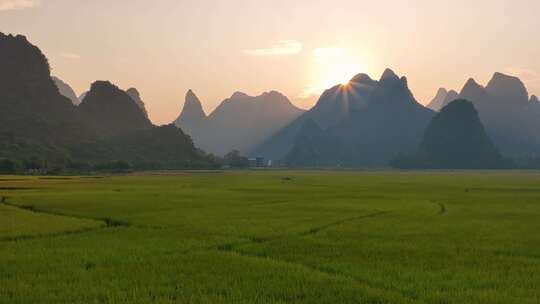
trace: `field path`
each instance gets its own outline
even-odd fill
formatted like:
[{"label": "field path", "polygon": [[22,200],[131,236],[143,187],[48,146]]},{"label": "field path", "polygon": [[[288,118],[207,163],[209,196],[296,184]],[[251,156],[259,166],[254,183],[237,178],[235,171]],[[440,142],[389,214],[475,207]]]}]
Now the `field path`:
[{"label": "field path", "polygon": [[[257,238],[253,237],[241,242],[223,244],[213,248],[219,251],[254,259],[263,259],[285,264],[306,269],[314,272],[348,281],[363,288],[382,291],[409,303],[426,303],[426,302],[397,288],[390,288],[365,280],[360,279],[353,276],[347,275],[335,270],[311,265],[307,263],[297,262],[285,259],[281,259],[270,256],[263,256],[249,253],[238,248],[238,247],[253,244],[263,244],[268,242],[286,238],[287,234],[282,236],[263,238]],[[299,233],[296,235],[303,237],[317,234],[324,230],[349,222],[353,221],[378,217],[390,213],[387,211],[377,211],[372,213],[347,218],[315,227]]]},{"label": "field path", "polygon": [[359,220],[369,218],[380,216],[389,213],[388,211],[378,211],[370,214],[364,215],[363,215],[347,218],[329,223],[324,225],[312,228],[307,231],[299,234],[302,236],[311,235],[316,234],[331,227],[340,225],[347,222]]},{"label": "field path", "polygon": [[108,218],[94,218],[70,215],[43,209],[38,209],[31,205],[20,205],[9,202],[10,197],[6,196],[0,196],[0,206],[4,206],[6,208],[11,208],[20,211],[34,214],[47,216],[51,218],[65,218],[70,220],[74,223],[79,222],[88,223],[95,222],[93,225],[77,228],[51,232],[49,233],[33,233],[10,236],[0,236],[0,241],[18,241],[45,238],[56,237],[90,232],[106,228],[129,227],[129,223]]}]

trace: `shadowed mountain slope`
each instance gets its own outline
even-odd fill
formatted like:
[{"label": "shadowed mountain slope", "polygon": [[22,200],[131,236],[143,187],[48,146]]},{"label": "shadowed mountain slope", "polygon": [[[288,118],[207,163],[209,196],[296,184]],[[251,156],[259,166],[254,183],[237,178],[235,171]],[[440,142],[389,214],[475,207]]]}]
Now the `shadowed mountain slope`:
[{"label": "shadowed mountain slope", "polygon": [[76,106],[80,104],[80,101],[73,89],[65,82],[59,78],[54,76],[52,78],[55,83],[55,84],[59,90],[60,94],[68,98],[72,101],[73,105],[77,105]]},{"label": "shadowed mountain slope", "polygon": [[132,98],[126,93],[108,81],[96,81],[92,85],[90,90],[78,108],[88,124],[92,126],[101,134],[106,136],[113,135],[130,131],[150,128],[152,125],[144,113]]},{"label": "shadowed mountain slope", "polygon": [[51,76],[47,59],[39,49],[33,45],[23,36],[4,35],[0,32],[0,87],[0,157],[23,158],[32,155],[41,155],[49,157],[65,154],[65,146],[89,136],[87,130],[76,115],[75,108],[69,99],[61,95]]},{"label": "shadowed mountain slope", "polygon": [[323,129],[312,119],[308,117],[303,123],[297,134],[293,147],[286,156],[285,160],[288,165],[294,167],[321,167],[335,162],[335,158],[341,151],[341,144],[338,138],[329,136],[325,134]]},{"label": "shadowed mountain slope", "polygon": [[187,136],[178,128],[171,124],[159,127],[155,126],[145,129],[140,129],[129,132],[100,139],[94,142],[81,144],[73,147],[72,150],[75,160],[80,161],[91,160],[95,162],[105,162],[113,160],[121,160],[129,162],[137,169],[190,169],[207,168],[215,165],[214,160],[195,148],[191,139]]},{"label": "shadowed mountain slope", "polygon": [[435,116],[425,131],[424,137],[416,153],[411,156],[402,156],[393,161],[394,166],[402,168],[456,169],[480,169],[501,168],[505,166],[501,156],[487,134],[472,103],[465,100],[455,100],[445,107]]},{"label": "shadowed mountain slope", "polygon": [[146,109],[144,101],[141,99],[139,91],[135,88],[131,88],[126,91],[126,94],[132,98],[132,99],[140,109],[143,113],[146,118],[148,118],[148,114]]}]

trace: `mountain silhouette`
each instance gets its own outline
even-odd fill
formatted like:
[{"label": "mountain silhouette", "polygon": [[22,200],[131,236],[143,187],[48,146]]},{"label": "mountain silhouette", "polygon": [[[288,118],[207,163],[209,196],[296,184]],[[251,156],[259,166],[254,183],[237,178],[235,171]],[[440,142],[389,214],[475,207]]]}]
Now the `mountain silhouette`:
[{"label": "mountain silhouette", "polygon": [[486,91],[494,98],[493,101],[502,107],[517,108],[526,107],[529,101],[528,92],[524,84],[519,78],[496,72],[486,87]]},{"label": "mountain silhouette", "polygon": [[402,156],[391,162],[394,166],[402,168],[454,169],[478,169],[501,168],[505,166],[505,162],[487,134],[479,118],[478,113],[471,102],[461,99],[452,102],[441,110],[432,120],[425,132],[424,137],[415,155],[409,156]]},{"label": "mountain silhouette", "polygon": [[88,123],[98,129],[99,133],[106,136],[113,135],[139,129],[149,129],[152,125],[145,114],[131,97],[126,93],[108,81],[96,81],[91,86],[90,90],[78,108]]},{"label": "mountain silhouette", "polygon": [[51,76],[47,59],[40,50],[21,35],[14,36],[0,33],[0,96],[0,157],[21,158],[37,155],[45,157],[51,157],[65,153],[65,146],[89,136],[88,132],[76,115],[75,108],[69,99],[61,95]]},{"label": "mountain silhouette", "polygon": [[448,91],[444,88],[440,88],[437,93],[433,100],[426,106],[434,111],[439,111],[444,107],[450,103],[450,102],[455,100],[458,99],[459,95],[456,91],[452,90]]},{"label": "mountain silhouette", "polygon": [[23,36],[6,35],[0,32],[0,113],[0,157],[24,162],[37,159],[39,164],[65,167],[74,162],[83,163],[83,167],[87,168],[98,162],[129,161],[141,169],[192,168],[211,167],[215,166],[215,161],[196,148],[189,137],[174,126],[154,127],[144,113],[129,95],[109,82],[103,81],[95,82],[79,106],[75,107],[70,99],[62,95],[58,87],[61,83],[52,79],[47,59],[40,49],[33,45]]},{"label": "mountain silhouette", "polygon": [[[50,76],[48,61],[38,48],[28,42],[25,36],[21,36],[5,35],[0,32],[0,67],[0,93],[4,97],[1,104],[5,107],[3,113],[20,110],[20,108],[24,108],[31,107],[43,117],[48,116],[60,119],[68,113],[73,111],[73,105],[69,99],[61,95],[53,80]],[[10,106],[6,106],[9,102]]]},{"label": "mountain silhouette", "polygon": [[[319,164],[326,166],[384,166],[397,153],[411,150],[420,142],[423,131],[435,113],[424,107],[417,102],[410,91],[405,77],[400,78],[392,70],[386,69],[379,81],[372,80],[368,75],[360,74],[352,78],[348,85],[338,85],[324,92],[315,106],[256,149],[252,154],[261,155],[270,159],[282,159],[294,147],[298,146],[298,134],[307,119],[312,119],[323,129],[324,137],[317,149],[331,155],[325,155],[320,158],[327,162]],[[334,149],[328,150],[321,146],[328,142],[340,143]],[[310,145],[315,146],[316,142]]]},{"label": "mountain silhouette", "polygon": [[180,116],[176,120],[174,124],[189,134],[192,134],[192,136],[197,137],[201,136],[199,132],[204,131],[201,129],[205,126],[204,124],[206,121],[207,117],[204,111],[201,103],[199,99],[191,89],[186,93],[185,102]]},{"label": "mountain silhouette", "polygon": [[275,91],[267,92],[255,97],[239,92],[234,93],[231,97],[223,101],[207,118],[198,99],[190,90],[186,96],[186,101],[182,113],[175,124],[184,129],[193,139],[196,145],[208,152],[223,155],[233,150],[237,150],[243,153],[247,152],[299,116],[303,111],[292,104],[287,97]]},{"label": "mountain silhouette", "polygon": [[449,90],[444,100],[443,101],[442,106],[439,110],[446,106],[451,102],[455,100],[459,99],[459,93],[453,90]]},{"label": "mountain silhouette", "polygon": [[436,95],[432,100],[427,106],[429,108],[435,111],[439,111],[443,106],[444,101],[446,98],[448,94],[448,91],[444,88],[439,88],[439,89],[436,94]]},{"label": "mountain silhouette", "polygon": [[136,104],[140,109],[142,111],[146,118],[148,118],[148,114],[146,109],[145,104],[141,98],[140,95],[139,91],[135,88],[131,88],[126,91],[126,92]]},{"label": "mountain silhouette", "polygon": [[144,129],[139,129],[124,133],[100,139],[94,142],[80,144],[72,147],[73,160],[80,161],[90,160],[102,163],[113,160],[122,160],[131,163],[135,169],[191,169],[208,168],[208,166],[214,166],[214,160],[195,148],[191,139],[187,136],[178,128],[171,124],[163,126],[154,126]]},{"label": "mountain silhouette", "polygon": [[[243,154],[287,161],[291,166],[349,166],[354,167],[385,166],[396,154],[412,151],[416,148],[429,160],[428,166],[439,167],[481,164],[475,157],[474,163],[451,160],[449,155],[436,148],[436,138],[450,142],[455,139],[465,143],[473,139],[463,137],[459,128],[447,134],[441,130],[457,123],[456,115],[462,115],[464,120],[459,123],[470,127],[470,134],[482,147],[472,144],[470,154],[477,158],[476,151],[483,151],[487,162],[495,163],[496,157],[474,118],[469,106],[463,102],[453,103],[456,98],[470,100],[488,137],[503,155],[514,157],[540,156],[540,102],[536,96],[529,96],[527,89],[519,78],[496,72],[485,87],[470,78],[459,93],[440,89],[431,106],[435,108],[440,104],[446,114],[436,120],[426,129],[435,113],[419,104],[410,91],[405,77],[400,77],[390,69],[386,69],[378,81],[365,74],[357,74],[348,84],[334,86],[323,93],[314,107],[306,112],[297,108],[283,95],[274,90],[255,97],[238,91],[222,102],[209,116],[205,114],[200,101],[191,90],[187,93],[184,107],[175,124],[183,130],[173,129],[169,126],[157,127],[152,124],[137,90],[132,88],[126,92],[107,81],[95,81],[88,92],[81,94],[79,106],[74,106],[75,94],[61,79],[51,77],[49,64],[44,54],[23,36],[0,34],[0,143],[0,157],[26,159],[36,156],[58,164],[73,159],[95,162],[114,158],[163,166],[192,166],[196,163],[212,163],[211,159],[195,147],[193,143],[207,151],[221,155],[233,150],[240,150]],[[456,157],[466,152],[456,150]]]},{"label": "mountain silhouette", "polygon": [[540,100],[534,95],[532,95],[529,102],[528,108],[530,111],[531,113],[529,114],[536,117],[540,117]]},{"label": "mountain silhouette", "polygon": [[68,98],[72,101],[73,105],[77,105],[76,106],[80,104],[80,101],[73,89],[65,82],[59,78],[54,76],[52,78],[59,91],[61,95]]},{"label": "mountain silhouette", "polygon": [[469,79],[460,93],[460,98],[470,100],[478,111],[482,122],[486,128],[488,133],[502,153],[507,156],[523,156],[536,155],[540,154],[540,114],[532,109],[534,104],[529,101],[527,89],[519,78],[506,75],[499,73],[495,73],[486,87],[481,86],[472,79]]}]

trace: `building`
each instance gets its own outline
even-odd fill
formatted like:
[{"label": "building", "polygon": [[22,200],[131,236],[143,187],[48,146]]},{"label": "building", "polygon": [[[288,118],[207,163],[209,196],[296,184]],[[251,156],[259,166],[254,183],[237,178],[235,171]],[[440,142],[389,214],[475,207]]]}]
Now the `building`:
[{"label": "building", "polygon": [[257,158],[249,158],[248,160],[249,162],[249,166],[252,168],[260,168],[265,167],[265,165],[264,158],[260,157],[255,157]]}]

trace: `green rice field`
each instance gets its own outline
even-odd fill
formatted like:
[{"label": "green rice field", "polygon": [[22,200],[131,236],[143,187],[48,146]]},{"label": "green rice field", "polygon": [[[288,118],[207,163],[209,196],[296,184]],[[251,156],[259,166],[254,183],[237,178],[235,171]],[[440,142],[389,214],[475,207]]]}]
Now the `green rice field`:
[{"label": "green rice field", "polygon": [[93,177],[36,177],[0,176],[0,304],[57,303],[429,303],[435,304],[498,303],[540,303],[540,172],[526,171],[445,172],[343,171],[228,171],[222,172],[185,172]]}]

